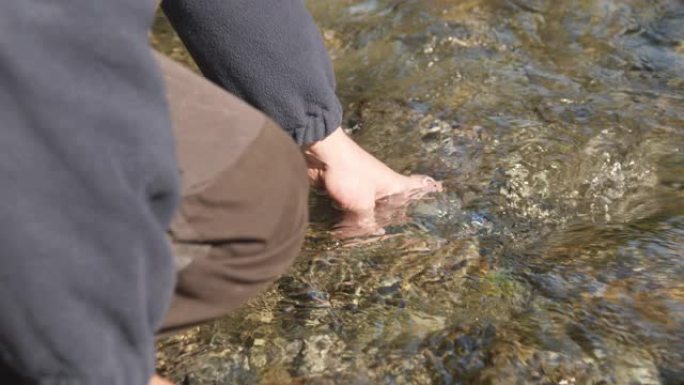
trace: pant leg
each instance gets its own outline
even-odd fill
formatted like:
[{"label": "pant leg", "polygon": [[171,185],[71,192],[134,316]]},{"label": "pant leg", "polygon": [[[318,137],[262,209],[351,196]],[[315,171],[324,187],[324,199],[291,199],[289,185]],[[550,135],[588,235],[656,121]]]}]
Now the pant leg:
[{"label": "pant leg", "polygon": [[171,226],[170,233],[179,268],[177,285],[170,309],[159,332],[165,334],[195,325],[223,315],[239,306],[271,283],[289,267],[300,250],[308,223],[308,187],[303,158],[299,149],[281,129],[265,116],[233,96],[163,56],[160,61],[167,83],[182,181],[182,196],[181,207]]}]

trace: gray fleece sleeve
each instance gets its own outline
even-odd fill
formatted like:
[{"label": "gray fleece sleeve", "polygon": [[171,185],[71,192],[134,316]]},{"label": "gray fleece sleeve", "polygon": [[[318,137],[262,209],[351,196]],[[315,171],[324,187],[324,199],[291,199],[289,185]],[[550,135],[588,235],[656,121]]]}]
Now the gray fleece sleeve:
[{"label": "gray fleece sleeve", "polygon": [[340,126],[342,117],[341,107],[335,93],[335,80],[328,54],[322,42],[320,34],[302,0],[164,0],[162,7],[191,54],[206,77],[264,112],[277,122],[301,145],[322,139]]},{"label": "gray fleece sleeve", "polygon": [[146,39],[154,12],[154,1],[131,0],[76,0],[64,1],[24,0],[0,2],[0,384],[25,385],[145,385],[154,371],[154,332],[164,313],[172,293],[174,266],[165,238],[165,230],[178,200],[178,177],[162,80]]}]

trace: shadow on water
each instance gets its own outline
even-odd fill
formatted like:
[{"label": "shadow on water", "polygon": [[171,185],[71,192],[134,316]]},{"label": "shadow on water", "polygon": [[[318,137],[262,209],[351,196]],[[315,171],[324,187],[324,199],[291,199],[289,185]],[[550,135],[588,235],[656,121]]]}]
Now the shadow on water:
[{"label": "shadow on water", "polygon": [[[357,140],[399,171],[429,173],[444,180],[449,190],[410,207],[411,222],[388,229],[390,235],[381,241],[347,247],[325,235],[335,214],[320,196],[312,199],[313,224],[304,253],[289,274],[238,314],[160,343],[159,370],[183,384],[684,384],[684,3],[672,0],[339,0],[308,0],[334,60],[347,125]],[[184,61],[187,57],[159,18],[153,43]]]}]

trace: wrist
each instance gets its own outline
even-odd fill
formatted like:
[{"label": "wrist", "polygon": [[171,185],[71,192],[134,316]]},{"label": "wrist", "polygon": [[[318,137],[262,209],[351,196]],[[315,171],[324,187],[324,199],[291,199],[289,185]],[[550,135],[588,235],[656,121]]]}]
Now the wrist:
[{"label": "wrist", "polygon": [[346,142],[350,140],[342,128],[340,126],[325,138],[319,141],[312,143],[304,148],[303,152],[308,165],[311,166],[325,167],[331,163],[336,163],[344,154],[344,147]]}]

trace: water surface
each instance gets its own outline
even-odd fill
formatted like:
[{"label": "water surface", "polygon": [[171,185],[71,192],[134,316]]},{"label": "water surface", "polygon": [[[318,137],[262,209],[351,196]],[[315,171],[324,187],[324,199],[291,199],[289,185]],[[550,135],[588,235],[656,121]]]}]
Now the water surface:
[{"label": "water surface", "polygon": [[[444,180],[448,190],[408,208],[409,222],[388,227],[389,238],[360,245],[345,245],[325,235],[336,214],[322,197],[312,199],[313,224],[306,247],[294,268],[271,289],[235,315],[162,342],[159,357],[160,370],[180,384],[684,384],[684,3],[673,0],[308,0],[308,4],[321,28],[334,61],[346,124],[360,143],[399,171],[428,173]],[[155,44],[183,61],[188,58],[160,18],[156,26]]]}]

